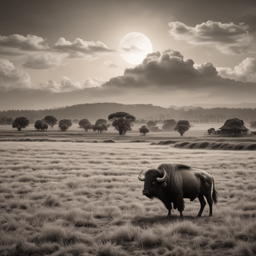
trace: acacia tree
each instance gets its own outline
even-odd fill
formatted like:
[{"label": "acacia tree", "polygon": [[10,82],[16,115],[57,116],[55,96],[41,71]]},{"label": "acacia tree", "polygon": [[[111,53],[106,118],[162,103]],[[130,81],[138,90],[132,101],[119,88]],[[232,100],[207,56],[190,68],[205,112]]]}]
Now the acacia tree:
[{"label": "acacia tree", "polygon": [[132,122],[135,121],[136,118],[128,113],[124,112],[117,112],[108,116],[108,120],[112,121],[112,125],[119,133],[119,135],[125,135],[127,131],[131,130]]},{"label": "acacia tree", "polygon": [[146,125],[144,125],[140,128],[139,129],[140,133],[142,133],[145,137],[145,134],[149,132],[149,130]]},{"label": "acacia tree", "polygon": [[49,115],[48,116],[44,116],[46,117],[42,120],[45,122],[53,128],[54,125],[56,125],[58,120],[53,116]]},{"label": "acacia tree", "polygon": [[177,126],[176,124],[175,130],[179,132],[182,137],[184,133],[189,130],[190,126],[189,121],[185,120],[180,120],[179,122],[178,120]]},{"label": "acacia tree", "polygon": [[21,131],[21,129],[27,127],[29,124],[29,120],[25,117],[20,117],[16,118],[13,122],[12,125],[13,128],[17,128],[18,131]]}]

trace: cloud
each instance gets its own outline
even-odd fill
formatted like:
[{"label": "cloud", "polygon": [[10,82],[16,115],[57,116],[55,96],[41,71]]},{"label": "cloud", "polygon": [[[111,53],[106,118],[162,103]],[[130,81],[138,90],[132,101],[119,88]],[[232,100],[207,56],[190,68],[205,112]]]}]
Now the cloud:
[{"label": "cloud", "polygon": [[217,69],[220,76],[238,81],[247,82],[256,82],[256,58],[246,58],[240,63],[232,69],[233,68],[222,67],[218,67]]},{"label": "cloud", "polygon": [[81,90],[87,88],[100,87],[103,83],[107,82],[99,78],[96,77],[92,78],[88,78],[82,83],[79,82],[75,80],[69,78],[65,76],[64,75],[61,79],[61,83],[59,84],[56,82],[52,80],[47,81],[49,82],[44,83],[40,83],[38,86],[39,89],[43,91],[48,91],[56,93],[69,92]]},{"label": "cloud", "polygon": [[216,68],[211,63],[195,64],[193,60],[184,58],[179,52],[171,50],[167,50],[162,53],[156,52],[147,55],[143,62],[133,68],[126,69],[122,76],[111,78],[107,83],[102,85],[105,95],[122,94],[129,99],[129,95],[135,98],[139,98],[144,101],[149,98],[153,101],[163,102],[168,100],[180,105],[180,100],[189,103],[192,99],[196,102],[233,102],[238,100],[249,101],[247,100],[255,101],[256,87],[256,83],[245,83],[231,79],[221,77]]},{"label": "cloud", "polygon": [[210,63],[206,63],[199,65],[194,65],[194,61],[190,59],[184,61],[184,57],[179,52],[171,50],[167,50],[162,53],[156,52],[147,55],[147,56],[142,63],[134,67],[135,68],[126,69],[123,76],[113,78],[103,86],[116,87],[128,88],[135,87],[147,87],[159,89],[164,88],[175,87],[179,86],[180,87],[185,86],[194,82],[207,79],[218,79],[217,71],[215,67]]},{"label": "cloud", "polygon": [[120,48],[121,53],[122,52],[129,53],[131,52],[136,53],[145,52],[145,49],[139,47],[135,45],[131,45],[133,46]]},{"label": "cloud", "polygon": [[62,52],[69,53],[70,58],[71,57],[80,58],[88,56],[94,56],[100,54],[106,53],[113,52],[113,50],[109,49],[105,44],[99,41],[93,42],[95,41],[85,41],[82,39],[78,38],[73,42],[68,41],[64,38],[62,37],[58,39],[58,40],[54,47],[55,50],[58,50]]},{"label": "cloud", "polygon": [[101,87],[102,84],[106,83],[106,81],[100,78],[95,77],[93,78],[88,78],[84,81],[83,86],[83,88],[88,88]]},{"label": "cloud", "polygon": [[120,69],[124,69],[126,68],[118,64],[114,63],[110,60],[106,61],[104,61],[103,64],[103,66],[110,68],[116,69],[114,68]]},{"label": "cloud", "polygon": [[249,26],[242,23],[238,25],[231,23],[225,23],[210,21],[210,20],[201,24],[198,24],[194,27],[187,26],[183,23],[179,22],[170,22],[169,24],[170,28],[169,32],[175,39],[179,40],[183,40],[190,44],[195,45],[204,45],[216,48],[217,49],[226,54],[236,54],[252,52],[256,52],[256,33],[250,32]]},{"label": "cloud", "polygon": [[0,34],[0,44],[1,48],[0,53],[5,54],[17,55],[21,54],[22,51],[28,51],[26,52],[33,51],[42,51],[49,50],[49,46],[48,46],[45,41],[47,41],[41,37],[39,37],[35,35],[29,35],[25,36],[17,34],[12,34],[14,35],[5,36],[1,36]]},{"label": "cloud", "polygon": [[4,59],[0,59],[0,90],[5,91],[6,91],[17,88],[22,89],[26,89],[31,88],[33,87],[30,81],[30,76],[26,73],[15,68],[13,64],[8,60]]},{"label": "cloud", "polygon": [[46,54],[35,54],[28,57],[22,64],[22,65],[24,68],[35,69],[50,69],[59,66],[62,62],[62,57],[56,55],[50,54]]}]

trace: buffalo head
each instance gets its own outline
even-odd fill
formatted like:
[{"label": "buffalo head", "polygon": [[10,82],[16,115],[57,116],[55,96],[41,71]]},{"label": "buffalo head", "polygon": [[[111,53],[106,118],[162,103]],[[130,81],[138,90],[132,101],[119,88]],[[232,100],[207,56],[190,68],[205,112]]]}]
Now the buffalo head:
[{"label": "buffalo head", "polygon": [[144,181],[144,188],[142,193],[149,198],[159,197],[159,195],[163,189],[163,188],[167,186],[167,174],[165,169],[163,169],[163,173],[159,170],[155,169],[151,169],[146,172],[144,176],[142,176],[142,173],[143,171],[139,174],[138,178],[140,181]]}]

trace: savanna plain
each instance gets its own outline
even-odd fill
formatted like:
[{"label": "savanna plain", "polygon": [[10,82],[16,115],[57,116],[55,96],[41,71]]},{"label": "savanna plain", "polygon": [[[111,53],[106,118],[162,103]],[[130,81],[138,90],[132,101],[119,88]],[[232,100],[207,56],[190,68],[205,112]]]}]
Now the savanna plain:
[{"label": "savanna plain", "polygon": [[[22,133],[5,130],[1,131],[2,135],[0,143],[1,160],[0,173],[0,255],[96,255],[100,256],[153,255],[256,255],[256,165],[255,150],[221,150],[178,148],[171,144],[157,144],[162,138],[169,139],[171,133],[141,136],[137,133],[127,134],[126,141],[112,131],[103,134],[89,133],[79,141],[73,137],[80,137],[81,130],[68,133],[57,131],[37,132],[25,129]],[[179,211],[173,210],[171,217],[167,217],[168,211],[158,199],[151,200],[142,195],[143,183],[137,179],[140,171],[156,168],[163,163],[178,163],[205,170],[214,177],[216,189],[218,193],[218,203],[213,206],[213,217],[208,217],[209,209],[207,204],[201,218],[196,216],[201,206],[197,198],[191,202],[185,198],[184,220],[179,219]],[[194,134],[201,134],[204,129],[190,130],[183,139],[197,140],[206,142],[215,140],[211,137],[198,137]],[[241,138],[239,143],[255,142],[255,139]],[[238,138],[230,138],[224,142],[237,143]],[[117,143],[102,143],[108,138]],[[179,135],[172,133],[172,139],[176,141]],[[37,138],[50,138],[52,141],[55,136],[54,142]]]}]

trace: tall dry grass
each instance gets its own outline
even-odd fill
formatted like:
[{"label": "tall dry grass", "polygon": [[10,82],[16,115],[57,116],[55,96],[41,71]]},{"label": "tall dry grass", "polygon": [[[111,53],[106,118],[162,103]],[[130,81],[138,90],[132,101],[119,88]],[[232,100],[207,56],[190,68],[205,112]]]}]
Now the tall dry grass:
[{"label": "tall dry grass", "polygon": [[[256,228],[255,224],[256,210],[256,160],[254,151],[202,150],[179,149],[164,145],[157,145],[130,143],[105,144],[57,142],[1,142],[0,147],[1,154],[0,179],[0,255],[240,255],[256,255]],[[219,202],[213,209],[213,217],[208,217],[208,205],[204,211],[202,218],[195,217],[200,207],[197,198],[193,203],[185,199],[184,221],[180,221],[178,212],[174,211],[171,218],[167,218],[168,211],[158,199],[150,200],[142,195],[143,183],[137,179],[139,171],[157,167],[162,163],[181,163],[204,169],[214,177],[216,189],[219,193]]]}]

